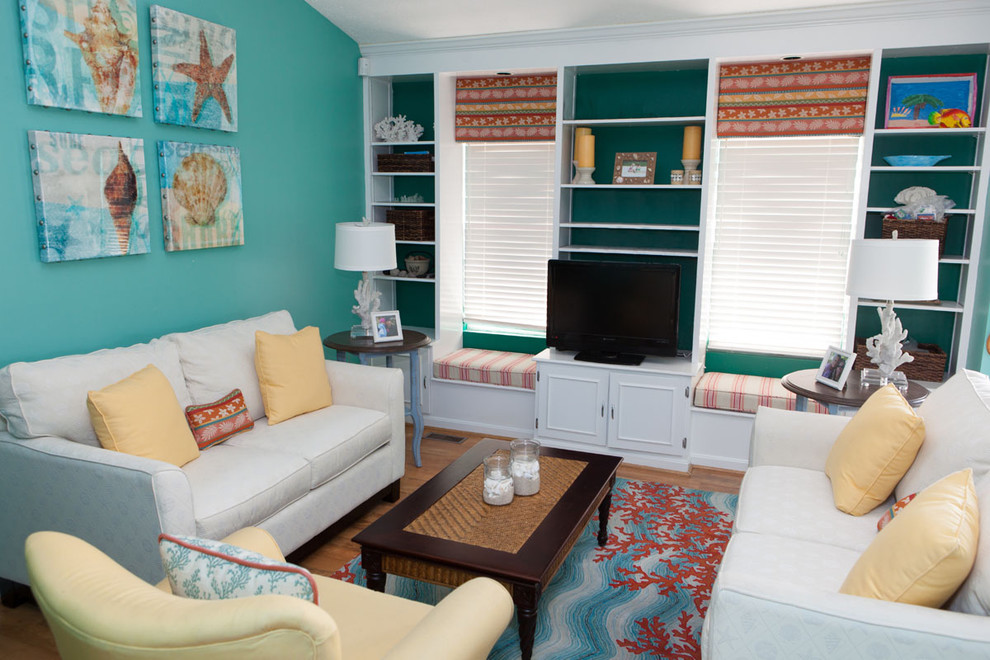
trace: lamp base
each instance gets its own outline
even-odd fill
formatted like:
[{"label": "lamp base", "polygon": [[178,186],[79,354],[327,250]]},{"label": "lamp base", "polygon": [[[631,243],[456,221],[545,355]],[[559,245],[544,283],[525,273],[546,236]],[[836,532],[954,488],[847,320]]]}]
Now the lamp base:
[{"label": "lamp base", "polygon": [[350,338],[371,338],[372,334],[369,329],[360,324],[351,326],[350,331]]},{"label": "lamp base", "polygon": [[881,371],[877,369],[866,368],[861,371],[860,376],[861,382],[868,385],[875,385],[882,386],[892,382],[899,390],[905,391],[908,387],[908,380],[906,376],[903,372],[897,371],[893,372],[889,379],[884,377]]}]

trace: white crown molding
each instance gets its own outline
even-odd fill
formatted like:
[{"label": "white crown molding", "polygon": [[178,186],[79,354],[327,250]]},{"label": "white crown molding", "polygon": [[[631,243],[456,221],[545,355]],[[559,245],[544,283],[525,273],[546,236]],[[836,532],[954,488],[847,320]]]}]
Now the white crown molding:
[{"label": "white crown molding", "polygon": [[[792,10],[700,19],[682,19],[660,22],[614,26],[530,31],[526,32],[360,45],[361,54],[372,59],[384,56],[413,55],[439,55],[465,51],[493,50],[561,46],[582,46],[602,42],[619,42],[626,40],[677,38],[793,28],[832,28],[844,25],[870,23],[881,25],[904,21],[918,21],[990,16],[990,3],[985,0],[943,0],[936,6],[929,0],[890,0],[849,6],[802,10]],[[953,41],[953,34],[941,34],[940,38]]]}]

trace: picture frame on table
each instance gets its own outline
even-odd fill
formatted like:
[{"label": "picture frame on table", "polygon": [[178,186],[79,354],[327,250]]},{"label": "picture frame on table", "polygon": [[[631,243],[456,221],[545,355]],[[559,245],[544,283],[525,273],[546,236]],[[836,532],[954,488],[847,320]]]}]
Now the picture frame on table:
[{"label": "picture frame on table", "polygon": [[616,152],[613,174],[613,184],[624,185],[650,185],[654,184],[656,165],[656,152]]},{"label": "picture frame on table", "polygon": [[853,368],[855,361],[855,354],[830,345],[826,352],[816,376],[816,381],[838,390],[842,390]]},{"label": "picture frame on table", "polygon": [[372,334],[374,343],[394,341],[401,341],[403,337],[399,311],[395,310],[374,312],[372,316],[372,322],[373,330]]},{"label": "picture frame on table", "polygon": [[976,73],[957,73],[959,74],[890,76],[888,80],[884,125],[885,129],[904,128],[926,129],[931,128],[968,128],[977,124],[974,120],[976,107],[977,77]]}]

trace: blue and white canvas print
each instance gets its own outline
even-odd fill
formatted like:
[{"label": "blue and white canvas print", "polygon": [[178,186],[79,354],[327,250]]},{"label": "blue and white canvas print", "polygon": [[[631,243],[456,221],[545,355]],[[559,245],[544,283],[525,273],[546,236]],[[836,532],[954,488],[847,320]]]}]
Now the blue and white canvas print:
[{"label": "blue and white canvas print", "polygon": [[30,104],[137,117],[142,115],[139,68],[137,16],[133,0],[18,0],[28,100]]},{"label": "blue and white canvas print", "polygon": [[239,150],[235,147],[201,144],[159,141],[159,153],[164,233],[166,251],[173,251],[239,245],[244,243],[243,215]]},{"label": "blue and white canvas print", "polygon": [[34,188],[36,215],[41,261],[54,262],[148,253],[150,248],[143,139],[36,131],[28,131]]},{"label": "blue and white canvas print", "polygon": [[155,97],[155,118],[156,122],[236,132],[237,118],[236,30],[153,4],[151,12],[152,61]]}]

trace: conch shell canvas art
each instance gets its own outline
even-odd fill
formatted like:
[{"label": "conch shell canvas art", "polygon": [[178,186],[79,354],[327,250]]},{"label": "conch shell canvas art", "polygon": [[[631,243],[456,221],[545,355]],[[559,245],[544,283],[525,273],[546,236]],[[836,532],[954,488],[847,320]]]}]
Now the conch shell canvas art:
[{"label": "conch shell canvas art", "polygon": [[137,17],[133,0],[19,0],[28,101],[33,104],[137,117],[142,115],[140,87]]},{"label": "conch shell canvas art", "polygon": [[166,250],[171,251],[238,245],[244,243],[239,152],[236,147],[161,141],[159,145],[159,154],[162,190],[163,226]]}]

